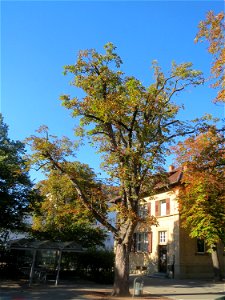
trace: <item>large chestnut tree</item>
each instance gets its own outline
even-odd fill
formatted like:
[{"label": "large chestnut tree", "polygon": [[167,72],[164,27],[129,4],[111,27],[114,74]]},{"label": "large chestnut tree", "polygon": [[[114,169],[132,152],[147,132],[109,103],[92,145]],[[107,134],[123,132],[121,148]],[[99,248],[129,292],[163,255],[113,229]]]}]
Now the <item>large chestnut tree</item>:
[{"label": "large chestnut tree", "polygon": [[[139,80],[132,76],[127,76],[121,71],[122,61],[111,42],[105,45],[105,52],[106,53],[102,54],[93,49],[80,52],[74,65],[65,66],[65,74],[72,74],[72,85],[83,90],[84,96],[80,98],[64,95],[61,98],[63,105],[71,111],[73,117],[80,119],[80,126],[75,132],[81,136],[91,139],[93,144],[102,155],[102,167],[108,174],[110,180],[116,184],[120,201],[108,201],[110,197],[103,197],[90,192],[89,185],[83,186],[79,170],[71,170],[67,163],[66,156],[71,159],[71,147],[66,140],[49,139],[48,135],[31,137],[30,142],[33,148],[32,162],[46,168],[55,168],[68,176],[73,184],[78,196],[83,203],[93,214],[97,220],[113,233],[115,241],[115,275],[113,295],[125,296],[129,294],[129,255],[131,248],[133,233],[138,222],[142,221],[138,215],[138,206],[144,192],[153,193],[154,182],[152,175],[161,172],[165,160],[165,156],[170,144],[178,137],[190,133],[196,130],[189,124],[176,119],[180,107],[173,102],[173,98],[187,88],[203,83],[201,72],[192,69],[192,63],[179,64],[173,63],[170,71],[166,76],[157,63],[153,62],[154,80],[147,88]],[[116,222],[111,222],[107,215],[103,214],[100,208],[93,205],[94,198],[102,200],[110,211],[115,210],[117,214]],[[149,216],[144,221],[150,225],[155,221],[153,217]],[[116,195],[111,195],[112,200]]]}]

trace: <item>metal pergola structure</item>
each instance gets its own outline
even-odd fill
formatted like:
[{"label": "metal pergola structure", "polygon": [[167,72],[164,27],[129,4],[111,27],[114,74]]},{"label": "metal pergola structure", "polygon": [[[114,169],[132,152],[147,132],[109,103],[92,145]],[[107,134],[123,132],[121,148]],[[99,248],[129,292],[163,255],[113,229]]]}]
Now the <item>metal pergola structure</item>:
[{"label": "metal pergola structure", "polygon": [[59,252],[57,268],[57,273],[55,281],[55,285],[58,285],[59,281],[59,276],[61,264],[62,257],[62,253],[65,252],[75,252],[77,253],[84,252],[84,250],[81,245],[80,245],[73,241],[67,242],[60,242],[47,240],[39,241],[41,240],[21,238],[23,239],[19,239],[13,240],[8,243],[9,249],[14,250],[28,250],[32,252],[32,260],[31,267],[29,273],[29,285],[31,285],[33,280],[34,275],[34,271],[36,259],[36,255],[37,251],[43,251],[48,250],[57,251]]}]

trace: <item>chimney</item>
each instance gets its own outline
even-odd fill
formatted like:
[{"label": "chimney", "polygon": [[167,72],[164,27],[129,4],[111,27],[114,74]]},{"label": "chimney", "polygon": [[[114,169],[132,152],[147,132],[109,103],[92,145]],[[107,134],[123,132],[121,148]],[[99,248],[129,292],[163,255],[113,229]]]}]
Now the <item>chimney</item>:
[{"label": "chimney", "polygon": [[169,172],[173,172],[175,169],[176,168],[172,165],[169,165]]}]

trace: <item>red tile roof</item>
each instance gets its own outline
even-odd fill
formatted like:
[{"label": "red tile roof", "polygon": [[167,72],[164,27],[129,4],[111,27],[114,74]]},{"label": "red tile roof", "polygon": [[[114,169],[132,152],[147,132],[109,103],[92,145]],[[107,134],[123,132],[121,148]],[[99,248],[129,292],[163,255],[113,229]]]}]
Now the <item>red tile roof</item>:
[{"label": "red tile roof", "polygon": [[180,183],[179,182],[181,181],[182,175],[183,173],[182,168],[178,168],[171,172],[168,172],[169,177],[168,178],[170,184]]},{"label": "red tile roof", "polygon": [[163,181],[163,177],[162,177],[158,180],[161,180],[156,184],[155,188],[156,190],[164,188],[168,188],[173,185],[175,184],[179,184],[181,181],[182,175],[183,173],[182,168],[178,168],[166,173]]}]

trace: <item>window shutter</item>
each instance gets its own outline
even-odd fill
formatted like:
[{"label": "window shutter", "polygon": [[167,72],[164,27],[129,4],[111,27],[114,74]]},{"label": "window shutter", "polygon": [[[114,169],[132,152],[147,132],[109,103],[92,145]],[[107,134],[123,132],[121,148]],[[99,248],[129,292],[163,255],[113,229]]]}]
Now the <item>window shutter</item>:
[{"label": "window shutter", "polygon": [[149,202],[148,205],[148,214],[150,217],[151,213],[151,202]]},{"label": "window shutter", "polygon": [[170,198],[167,198],[166,201],[166,215],[170,215]]},{"label": "window shutter", "polygon": [[159,216],[159,201],[155,201],[155,216]]},{"label": "window shutter", "polygon": [[152,253],[152,232],[148,232],[148,252],[151,253]]}]

